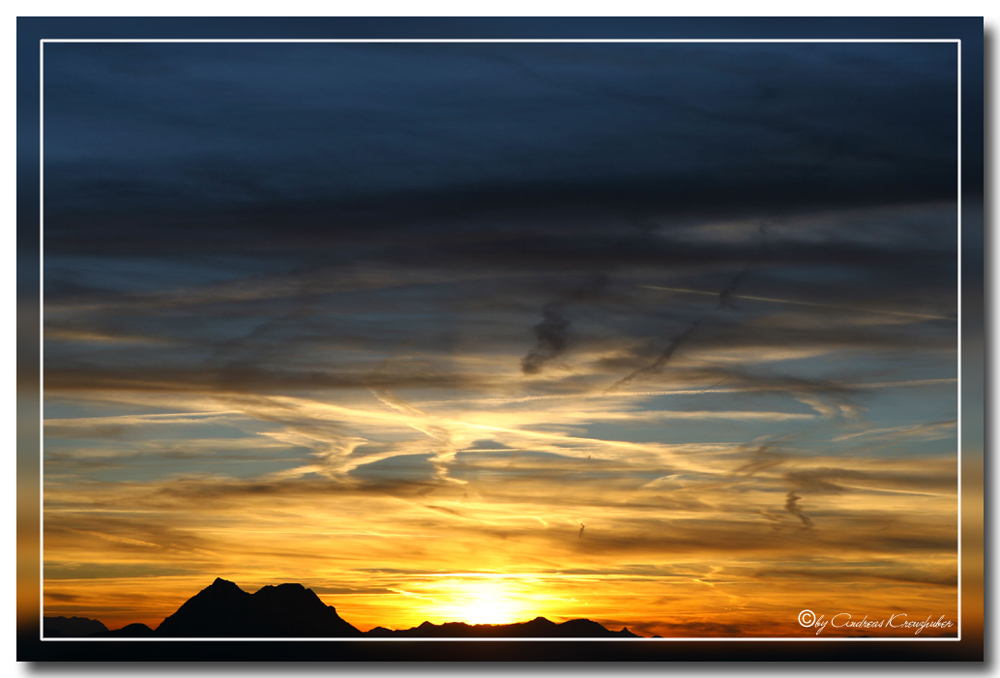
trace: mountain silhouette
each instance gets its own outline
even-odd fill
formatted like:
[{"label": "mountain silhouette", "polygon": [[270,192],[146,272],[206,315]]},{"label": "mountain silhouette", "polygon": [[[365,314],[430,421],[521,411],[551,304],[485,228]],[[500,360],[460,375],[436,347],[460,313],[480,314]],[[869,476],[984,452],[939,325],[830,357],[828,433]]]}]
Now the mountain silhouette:
[{"label": "mountain silhouette", "polygon": [[539,617],[527,622],[496,625],[483,624],[471,625],[461,622],[449,622],[439,625],[426,622],[417,627],[395,631],[380,627],[369,630],[366,635],[381,637],[417,637],[432,638],[455,637],[492,638],[542,637],[553,638],[585,638],[610,637],[635,638],[640,637],[624,628],[616,632],[610,630],[598,623],[587,619],[576,619],[557,624],[543,617]]},{"label": "mountain silhouette", "polygon": [[102,622],[90,618],[57,616],[57,617],[43,617],[43,635],[50,638],[71,637],[85,637],[109,630]]},{"label": "mountain silhouette", "polygon": [[119,629],[106,631],[93,634],[94,637],[126,637],[130,638],[143,637],[152,637],[156,633],[148,626],[141,623],[133,623]]},{"label": "mountain silhouette", "polygon": [[591,619],[575,619],[558,624],[540,616],[528,622],[492,625],[449,622],[438,625],[426,621],[417,627],[398,630],[376,627],[364,634],[339,616],[333,606],[325,605],[313,591],[296,582],[264,587],[251,595],[232,582],[217,577],[213,583],[188,600],[154,630],[144,624],[136,623],[110,631],[100,621],[84,618],[46,617],[44,629],[46,637],[124,637],[225,638],[258,637],[331,638],[367,636],[378,637],[456,638],[640,638],[626,628],[614,632]]},{"label": "mountain silhouette", "polygon": [[232,582],[217,578],[212,584],[191,598],[157,627],[154,636],[177,637],[335,637],[360,636],[361,632],[339,617],[334,607],[325,605],[313,591],[298,584],[289,583],[264,587],[253,594],[245,592]]}]

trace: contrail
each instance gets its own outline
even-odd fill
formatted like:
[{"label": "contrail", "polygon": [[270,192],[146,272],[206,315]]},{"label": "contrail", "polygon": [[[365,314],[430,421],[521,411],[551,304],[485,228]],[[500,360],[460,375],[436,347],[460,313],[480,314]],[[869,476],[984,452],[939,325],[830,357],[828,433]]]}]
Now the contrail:
[{"label": "contrail", "polygon": [[732,300],[735,296],[735,291],[740,284],[750,273],[750,269],[745,269],[736,275],[725,289],[718,294],[720,308],[737,309]]},{"label": "contrail", "polygon": [[[954,318],[936,315],[878,309],[845,306],[803,301],[746,295],[741,295],[730,293],[726,297],[728,301],[734,298],[777,303],[841,310],[921,318],[926,319],[954,320]],[[718,297],[719,293],[710,291],[649,285],[642,285],[641,288],[693,294],[697,294]]]},{"label": "contrail", "polygon": [[656,372],[662,369],[670,360],[677,349],[696,332],[703,319],[698,319],[682,332],[671,339],[667,347],[661,353],[653,363],[642,368],[637,369],[611,386],[608,390],[610,391],[628,383],[641,374]]},{"label": "contrail", "polygon": [[[672,338],[665,349],[652,364],[634,371],[611,386],[606,391],[611,391],[631,381],[640,374],[659,372],[667,365],[676,350],[696,332],[710,313],[706,313],[692,322],[684,331]],[[752,268],[748,264],[742,270],[737,273],[719,293],[707,293],[718,297],[718,309],[738,310],[733,300],[736,290],[747,276],[751,274]],[[759,231],[761,238],[761,250],[766,250],[768,245],[766,221],[759,224]]]},{"label": "contrail", "polygon": [[401,413],[410,419],[407,423],[410,427],[426,435],[438,444],[438,450],[427,460],[435,467],[434,478],[463,485],[468,482],[451,477],[448,472],[448,465],[454,461],[457,451],[453,443],[450,429],[436,418],[402,400],[386,389],[377,390],[369,386],[369,391],[381,403]]}]

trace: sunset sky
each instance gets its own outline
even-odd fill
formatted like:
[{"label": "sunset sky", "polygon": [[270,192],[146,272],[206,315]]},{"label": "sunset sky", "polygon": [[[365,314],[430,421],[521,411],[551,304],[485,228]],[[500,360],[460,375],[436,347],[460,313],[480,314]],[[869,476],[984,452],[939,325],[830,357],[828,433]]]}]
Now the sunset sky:
[{"label": "sunset sky", "polygon": [[358,628],[414,626],[425,620],[489,623],[584,617],[649,636],[802,636],[798,612],[957,617],[957,52],[955,44],[442,44],[48,44],[44,47],[44,614],[98,618],[112,629],[138,620],[153,626],[219,576],[252,591],[269,583],[302,582]]}]

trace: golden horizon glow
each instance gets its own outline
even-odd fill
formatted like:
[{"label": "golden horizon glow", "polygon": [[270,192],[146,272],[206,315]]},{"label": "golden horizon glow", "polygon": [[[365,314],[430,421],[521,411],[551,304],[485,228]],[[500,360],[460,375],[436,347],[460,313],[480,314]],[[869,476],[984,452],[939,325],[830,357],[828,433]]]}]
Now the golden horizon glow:
[{"label": "golden horizon glow", "polygon": [[[923,426],[875,426],[830,414],[837,403],[799,395],[806,422],[828,431],[824,444],[839,451],[821,456],[793,442],[767,439],[756,445],[715,441],[661,442],[584,436],[587,423],[650,415],[640,404],[651,396],[593,398],[582,402],[554,401],[541,416],[534,401],[408,403],[389,393],[349,398],[213,396],[211,410],[203,396],[104,394],[106,400],[159,402],[177,413],[51,420],[45,425],[52,442],[105,435],[108,443],[53,455],[45,476],[46,615],[93,616],[114,627],[137,621],[154,626],[219,575],[252,592],[267,584],[302,582],[357,628],[410,628],[423,622],[512,623],[543,616],[555,621],[588,617],[616,631],[624,626],[645,636],[792,635],[801,632],[791,611],[835,606],[865,590],[865,612],[887,614],[903,599],[927,614],[955,614],[955,463],[945,455],[885,456],[867,453],[890,444],[947,445],[955,430],[949,421]],[[161,435],[183,429],[188,473],[170,473],[170,460],[158,476],[118,482],[74,484],[75,469],[128,467],[170,453],[175,444]],[[240,468],[283,453],[290,445],[312,450],[241,478]],[[879,384],[884,391],[948,390],[952,382]],[[230,473],[197,472],[231,456]],[[347,419],[355,429],[345,434],[322,423]],[[367,472],[392,462],[392,482]],[[238,438],[219,437],[218,430],[240,430]],[[726,426],[757,426],[743,417]],[[683,412],[698,421],[703,409]]]},{"label": "golden horizon glow", "polygon": [[532,614],[525,601],[517,599],[514,594],[514,585],[506,581],[490,579],[448,581],[444,599],[438,599],[429,607],[423,609],[429,620],[440,620],[462,622],[470,624],[505,624],[523,621],[525,616]]}]

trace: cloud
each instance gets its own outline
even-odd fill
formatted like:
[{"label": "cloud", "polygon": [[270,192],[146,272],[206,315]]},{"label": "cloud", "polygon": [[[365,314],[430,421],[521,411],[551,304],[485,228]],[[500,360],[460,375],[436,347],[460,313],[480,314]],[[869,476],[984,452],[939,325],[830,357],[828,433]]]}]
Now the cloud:
[{"label": "cloud", "polygon": [[695,321],[684,330],[672,338],[667,345],[654,361],[648,365],[638,369],[627,375],[614,384],[611,389],[617,388],[630,382],[637,377],[642,375],[660,372],[668,363],[677,349],[681,346],[696,333],[701,324],[702,320],[700,319]]},{"label": "cloud", "polygon": [[[693,336],[709,314],[705,314],[691,323],[689,327],[671,339],[667,346],[660,354],[654,362],[629,374],[614,385],[612,389],[616,388],[629,382],[640,375],[659,372],[670,360],[676,350]],[[737,289],[751,272],[751,268],[744,268],[734,275],[718,295],[718,309],[738,310],[732,299]],[[761,236],[761,253],[767,248],[767,236],[763,223],[758,230]]]},{"label": "cloud", "polygon": [[594,275],[559,301],[545,304],[542,309],[543,321],[532,328],[536,338],[536,344],[521,361],[522,371],[525,375],[539,374],[546,364],[562,355],[569,348],[571,321],[562,314],[561,309],[572,302],[590,301],[598,297],[609,283],[607,276]]},{"label": "cloud", "polygon": [[957,587],[957,573],[955,569],[946,567],[938,568],[931,567],[918,569],[904,565],[886,565],[875,563],[856,568],[844,568],[836,564],[825,566],[817,563],[810,569],[795,569],[781,568],[759,572],[756,576],[762,579],[804,579],[856,581],[877,581],[893,583],[909,583],[930,584],[936,586]]},{"label": "cloud", "polygon": [[551,305],[547,304],[543,309],[543,321],[533,327],[537,343],[521,361],[522,370],[527,376],[539,373],[545,364],[564,353],[568,345],[568,331],[572,323]]},{"label": "cloud", "polygon": [[745,463],[735,470],[736,473],[743,473],[751,476],[757,472],[764,471],[787,462],[790,459],[788,455],[772,451],[776,444],[768,442],[755,447],[751,452],[750,460]]},{"label": "cloud", "polygon": [[[291,240],[307,247],[356,241],[365,229],[383,241],[413,228],[413,214],[427,215],[426,224],[440,224],[442,217],[493,214],[512,224],[530,212],[637,214],[656,223],[658,215],[703,214],[707,204],[721,215],[867,205],[953,198],[955,55],[945,45],[378,45],[64,45],[54,46],[47,60],[47,185],[51,211],[46,247],[78,253],[99,246],[106,252],[232,253],[234,248],[280,257],[285,249],[267,246]],[[147,82],[114,65],[142,61],[144,49],[155,51],[164,68]],[[863,69],[852,63],[858,52],[867,52]],[[131,228],[138,213],[151,228]],[[163,237],[168,224],[179,237]],[[83,236],[99,230],[106,238]]]},{"label": "cloud", "polygon": [[802,498],[793,492],[789,492],[786,496],[786,501],[784,505],[784,510],[797,517],[801,522],[804,528],[809,530],[813,525],[813,521],[798,507],[797,502]]},{"label": "cloud", "polygon": [[834,442],[863,438],[867,441],[877,440],[882,441],[889,441],[904,440],[912,438],[933,439],[951,438],[954,434],[949,432],[957,427],[957,420],[947,421],[867,430],[845,434],[833,438]]}]

